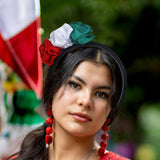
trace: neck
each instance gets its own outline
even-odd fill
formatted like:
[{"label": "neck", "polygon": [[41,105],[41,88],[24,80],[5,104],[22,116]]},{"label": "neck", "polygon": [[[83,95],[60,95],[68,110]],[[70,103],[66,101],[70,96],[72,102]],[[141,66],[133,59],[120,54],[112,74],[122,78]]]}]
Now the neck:
[{"label": "neck", "polygon": [[[80,137],[71,135],[62,129],[61,129],[57,126],[55,130],[56,130],[54,138],[54,144],[51,144],[50,149],[48,150],[50,150],[49,154],[50,160],[75,160],[75,156],[76,158],[76,160],[83,160],[86,158],[89,160],[89,158],[94,151],[93,152],[94,143],[94,135],[92,136],[86,136]],[[96,151],[95,153],[97,153]]]}]

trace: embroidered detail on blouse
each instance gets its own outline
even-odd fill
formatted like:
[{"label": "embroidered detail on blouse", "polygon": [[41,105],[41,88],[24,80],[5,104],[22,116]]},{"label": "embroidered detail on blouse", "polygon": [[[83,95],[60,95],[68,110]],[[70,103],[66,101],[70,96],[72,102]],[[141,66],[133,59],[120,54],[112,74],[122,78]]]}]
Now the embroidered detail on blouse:
[{"label": "embroidered detail on blouse", "polygon": [[117,154],[110,151],[111,152],[106,153],[104,156],[99,159],[100,160],[130,160],[127,158],[121,157],[121,156]]}]

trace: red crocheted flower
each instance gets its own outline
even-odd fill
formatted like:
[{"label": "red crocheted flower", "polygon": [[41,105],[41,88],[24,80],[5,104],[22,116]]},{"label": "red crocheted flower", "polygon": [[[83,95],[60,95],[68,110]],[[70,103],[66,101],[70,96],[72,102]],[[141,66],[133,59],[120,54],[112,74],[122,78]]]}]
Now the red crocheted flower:
[{"label": "red crocheted flower", "polygon": [[61,52],[61,48],[53,46],[51,42],[47,39],[44,39],[44,42],[40,45],[39,49],[41,54],[42,62],[48,65],[52,65],[54,61],[54,60]]}]

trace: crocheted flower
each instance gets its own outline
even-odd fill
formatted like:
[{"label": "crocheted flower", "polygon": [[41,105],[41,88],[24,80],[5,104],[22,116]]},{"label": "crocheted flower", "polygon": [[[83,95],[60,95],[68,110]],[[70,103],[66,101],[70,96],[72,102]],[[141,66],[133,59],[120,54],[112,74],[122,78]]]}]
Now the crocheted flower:
[{"label": "crocheted flower", "polygon": [[75,44],[84,44],[89,42],[92,41],[95,36],[92,34],[93,30],[92,30],[91,26],[87,25],[88,24],[84,24],[81,22],[73,22],[70,24],[73,29],[73,32],[71,34],[72,42]]},{"label": "crocheted flower", "polygon": [[52,65],[54,61],[54,60],[61,52],[61,48],[53,46],[51,42],[47,39],[44,39],[44,43],[41,44],[39,49],[40,49],[41,56],[43,63],[47,64],[48,65]]},{"label": "crocheted flower", "polygon": [[61,48],[66,48],[73,45],[72,41],[71,40],[70,35],[73,30],[73,29],[69,24],[65,23],[65,24],[61,26],[61,27],[57,29],[52,32],[51,31],[50,38],[51,39],[49,39],[54,46],[57,46]]},{"label": "crocheted flower", "polygon": [[84,24],[81,22],[74,22],[70,25],[66,23],[59,28],[50,33],[50,39],[45,39],[43,44],[41,44],[40,49],[41,57],[43,62],[48,65],[52,65],[56,57],[61,54],[61,50],[69,47],[73,45],[74,44],[84,44],[89,42],[93,40],[94,36],[93,34],[92,36],[92,28],[88,25]]}]

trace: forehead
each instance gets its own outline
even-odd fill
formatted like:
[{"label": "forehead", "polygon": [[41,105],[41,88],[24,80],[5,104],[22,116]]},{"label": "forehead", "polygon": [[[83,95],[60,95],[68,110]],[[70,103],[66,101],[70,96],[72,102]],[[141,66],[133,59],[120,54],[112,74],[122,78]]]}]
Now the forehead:
[{"label": "forehead", "polygon": [[105,64],[101,63],[97,63],[89,61],[83,61],[85,62],[81,62],[75,69],[72,74],[78,76],[79,76],[84,79],[87,80],[91,81],[92,80],[96,80],[94,81],[99,82],[106,83],[104,82],[112,83],[110,70],[109,69]]}]

